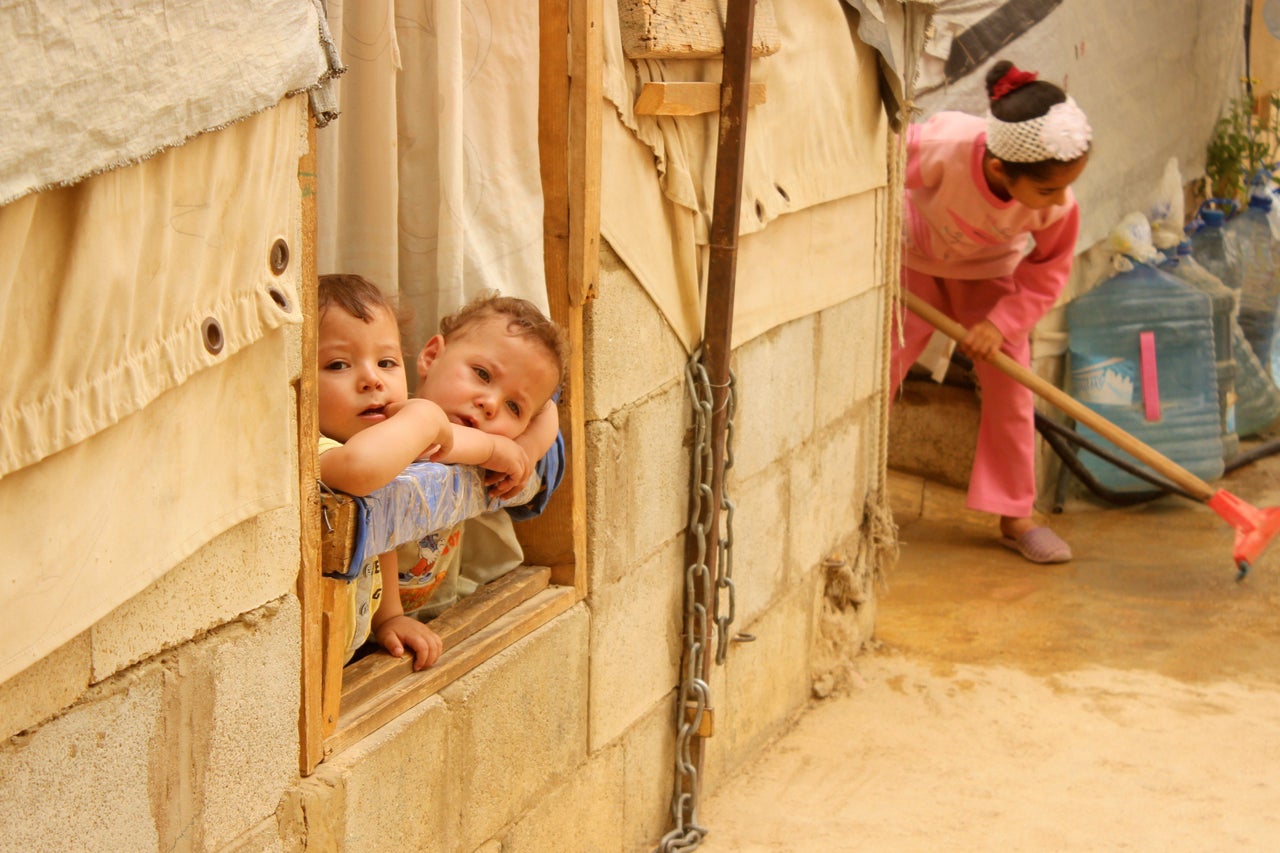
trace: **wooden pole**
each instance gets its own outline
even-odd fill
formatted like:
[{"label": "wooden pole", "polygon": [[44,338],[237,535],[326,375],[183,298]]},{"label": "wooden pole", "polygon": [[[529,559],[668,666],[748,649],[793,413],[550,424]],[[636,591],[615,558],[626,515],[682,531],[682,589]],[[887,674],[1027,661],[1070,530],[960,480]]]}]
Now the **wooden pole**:
[{"label": "wooden pole", "polygon": [[[705,558],[710,576],[715,577],[718,563],[719,513],[723,487],[732,330],[746,122],[750,85],[750,65],[756,0],[729,0],[727,9],[715,181],[709,251],[707,301],[703,334],[703,364],[711,384],[712,494],[704,509],[708,539]],[[696,736],[692,744],[692,759],[700,774],[703,763],[705,737]],[[711,641],[703,647],[703,673],[711,668]],[[712,601],[701,602],[714,617],[718,598],[714,584],[711,588]],[[696,543],[689,538],[690,559],[696,559]]]}]

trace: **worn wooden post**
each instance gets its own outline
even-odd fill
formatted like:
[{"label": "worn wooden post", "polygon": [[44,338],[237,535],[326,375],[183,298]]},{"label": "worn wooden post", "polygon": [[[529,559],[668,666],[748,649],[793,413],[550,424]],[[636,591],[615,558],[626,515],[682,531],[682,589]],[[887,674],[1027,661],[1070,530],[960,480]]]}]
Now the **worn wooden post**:
[{"label": "worn wooden post", "polygon": [[[707,300],[703,334],[703,364],[711,385],[712,493],[704,508],[705,528],[708,532],[706,563],[713,579],[717,574],[720,506],[723,493],[726,432],[739,219],[741,206],[742,174],[750,82],[750,69],[755,0],[728,0],[712,221],[710,231]],[[705,736],[699,734],[693,738],[691,756],[700,776],[703,765]],[[712,642],[704,644],[702,672],[710,671]],[[700,602],[714,618],[717,603],[716,586],[711,586],[712,601]],[[691,537],[689,559],[696,559],[696,546]]]}]

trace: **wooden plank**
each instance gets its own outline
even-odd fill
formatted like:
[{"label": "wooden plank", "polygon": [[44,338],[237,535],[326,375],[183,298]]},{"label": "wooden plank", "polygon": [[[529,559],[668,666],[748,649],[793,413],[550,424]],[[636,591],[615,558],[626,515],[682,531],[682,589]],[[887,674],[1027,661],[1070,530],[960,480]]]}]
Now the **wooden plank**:
[{"label": "wooden plank", "polygon": [[598,272],[599,224],[600,113],[602,73],[601,0],[585,0],[570,7],[567,0],[542,0],[540,7],[541,50],[539,144],[544,201],[544,256],[550,314],[568,332],[571,353],[560,405],[561,430],[566,442],[566,476],[543,515],[516,526],[528,562],[552,567],[552,583],[575,588],[579,598],[585,596],[586,505],[585,464],[583,303],[595,295]]},{"label": "wooden plank", "polygon": [[326,743],[326,748],[336,755],[435,693],[439,690],[572,607],[577,600],[572,587],[550,587],[461,643],[456,649],[446,652],[432,668],[406,677],[368,703],[344,709],[336,732]]},{"label": "wooden plank", "polygon": [[[625,55],[630,59],[692,59],[721,57],[724,52],[724,23],[726,19],[726,0],[618,0],[621,38]],[[780,49],[780,37],[772,0],[757,0],[751,55],[756,58],[771,55]]]},{"label": "wooden plank", "polygon": [[[664,115],[687,116],[718,112],[720,108],[721,84],[714,82],[647,82],[643,87],[633,109],[637,115]],[[766,87],[764,83],[751,83],[749,88],[748,107],[758,106],[766,102]]]},{"label": "wooden plank", "polygon": [[342,672],[346,654],[346,623],[348,618],[346,600],[346,581],[322,576],[322,621],[323,629],[321,729],[323,737],[328,737],[335,730],[340,711],[343,682]]},{"label": "wooden plank", "polygon": [[[486,585],[483,590],[464,598],[431,622],[430,626],[440,636],[445,651],[450,650],[498,618],[547,588],[551,570],[545,567],[522,566]],[[396,658],[384,653],[376,653],[367,656],[347,667],[343,675],[340,704],[343,709],[364,703],[413,673],[412,656]]]},{"label": "wooden plank", "polygon": [[318,439],[318,413],[315,405],[317,380],[316,313],[317,266],[315,249],[317,238],[316,198],[316,130],[313,118],[308,110],[308,149],[297,165],[301,195],[301,245],[293,248],[301,268],[299,288],[303,319],[301,335],[301,371],[296,387],[300,530],[300,568],[296,587],[302,611],[300,707],[299,716],[299,766],[302,776],[310,775],[323,758],[324,727],[323,720],[324,627],[319,553],[320,545],[317,447]]}]

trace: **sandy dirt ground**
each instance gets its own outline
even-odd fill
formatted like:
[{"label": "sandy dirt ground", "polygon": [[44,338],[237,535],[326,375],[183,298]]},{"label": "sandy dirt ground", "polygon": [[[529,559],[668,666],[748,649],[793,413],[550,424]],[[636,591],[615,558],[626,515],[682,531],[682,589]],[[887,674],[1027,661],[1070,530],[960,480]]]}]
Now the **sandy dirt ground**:
[{"label": "sandy dirt ground", "polygon": [[[1105,509],[1077,500],[1051,522],[1073,545],[1077,559],[1063,566],[1034,568],[994,543],[990,522],[963,510],[959,493],[914,479],[895,477],[895,513],[901,527],[902,556],[880,598],[875,648],[857,657],[851,687],[831,699],[818,700],[758,759],[720,783],[702,803],[698,820],[709,832],[699,849],[711,853],[762,851],[1256,851],[1280,851],[1280,544],[1238,584],[1231,558],[1233,530],[1203,505],[1171,497],[1135,509]],[[1280,504],[1280,456],[1237,471],[1219,484],[1260,507]]]}]

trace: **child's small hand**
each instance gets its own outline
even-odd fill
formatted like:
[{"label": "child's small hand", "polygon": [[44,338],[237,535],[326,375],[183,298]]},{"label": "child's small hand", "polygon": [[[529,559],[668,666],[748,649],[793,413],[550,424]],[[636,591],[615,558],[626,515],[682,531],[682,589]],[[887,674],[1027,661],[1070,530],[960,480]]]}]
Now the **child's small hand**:
[{"label": "child's small hand", "polygon": [[988,360],[1001,348],[1004,339],[1002,334],[996,326],[989,321],[984,319],[973,326],[959,345],[962,352],[973,360]]},{"label": "child's small hand", "polygon": [[398,615],[390,618],[377,627],[374,634],[377,640],[392,657],[402,657],[408,648],[414,655],[414,670],[418,671],[433,665],[439,657],[443,650],[441,638],[426,625],[407,615]]},{"label": "child's small hand", "polygon": [[493,497],[500,499],[511,497],[518,493],[524,487],[532,473],[533,467],[526,452],[513,440],[500,436],[493,436],[494,446],[492,454],[483,466],[488,472],[485,477],[485,483]]}]

